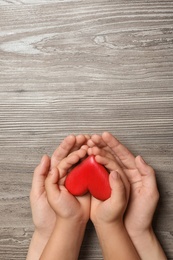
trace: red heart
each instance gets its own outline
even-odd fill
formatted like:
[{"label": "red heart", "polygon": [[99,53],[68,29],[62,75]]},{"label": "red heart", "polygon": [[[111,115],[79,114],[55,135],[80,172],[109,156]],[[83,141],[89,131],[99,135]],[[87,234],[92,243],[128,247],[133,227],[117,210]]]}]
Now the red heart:
[{"label": "red heart", "polygon": [[96,162],[95,157],[92,155],[88,157],[78,165],[68,174],[66,179],[65,182],[65,186],[70,193],[76,196],[80,196],[85,194],[89,191],[94,197],[100,200],[105,200],[109,198],[111,194],[111,189],[109,183],[109,174],[103,165],[100,164]]}]

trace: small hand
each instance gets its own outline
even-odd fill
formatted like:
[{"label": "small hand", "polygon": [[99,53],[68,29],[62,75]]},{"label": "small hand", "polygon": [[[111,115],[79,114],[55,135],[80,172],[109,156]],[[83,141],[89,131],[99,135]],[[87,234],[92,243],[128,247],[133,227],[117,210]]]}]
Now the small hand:
[{"label": "small hand", "polygon": [[95,160],[99,163],[106,167],[109,172],[110,172],[109,179],[110,184],[112,192],[111,193],[111,197],[105,201],[100,201],[92,196],[91,203],[91,220],[94,222],[101,220],[104,222],[114,222],[117,220],[123,221],[123,216],[128,202],[130,189],[129,184],[124,172],[115,159],[110,153],[104,150],[97,147],[93,147],[88,149],[88,154],[91,155],[91,154],[95,155]]},{"label": "small hand", "polygon": [[62,160],[72,152],[78,150],[83,145],[85,145],[90,138],[90,136],[88,135],[83,135],[81,134],[76,136],[72,135],[67,136],[54,152],[51,158],[51,170],[53,167],[57,167],[57,166],[61,160]]},{"label": "small hand", "polygon": [[75,197],[68,192],[64,185],[65,178],[68,172],[74,164],[78,163],[78,161],[84,158],[87,152],[87,148],[83,146],[82,148],[72,153],[62,160],[58,165],[58,167],[54,167],[49,173],[46,179],[45,184],[46,191],[48,198],[49,203],[56,214],[58,219],[66,219],[71,221],[74,219],[85,223],[89,220],[90,201],[90,195],[88,194],[81,196]]}]

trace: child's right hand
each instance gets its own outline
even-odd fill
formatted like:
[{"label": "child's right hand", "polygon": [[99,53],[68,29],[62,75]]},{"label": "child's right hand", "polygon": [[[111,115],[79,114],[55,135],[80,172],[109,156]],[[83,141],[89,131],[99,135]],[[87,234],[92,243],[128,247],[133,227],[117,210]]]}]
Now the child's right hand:
[{"label": "child's right hand", "polygon": [[116,161],[114,157],[108,152],[95,147],[89,149],[88,153],[96,155],[95,157],[96,161],[106,167],[110,173],[109,178],[110,186],[112,191],[111,194],[110,198],[105,201],[101,201],[93,197],[91,199],[91,210],[90,217],[93,223],[97,225],[97,224],[102,222],[104,223],[108,223],[123,222],[123,216],[126,209],[129,198],[130,188],[128,181],[122,169]]},{"label": "child's right hand", "polygon": [[140,260],[139,256],[134,247],[132,242],[129,237],[124,225],[123,217],[126,209],[129,197],[129,184],[127,179],[122,169],[115,159],[112,154],[104,150],[100,150],[98,147],[94,147],[88,150],[88,154],[96,154],[95,159],[97,162],[105,166],[110,172],[109,178],[111,190],[111,194],[110,198],[104,201],[101,201],[93,197],[92,196],[91,203],[91,213],[90,217],[96,229],[96,232],[102,249],[103,255],[104,260],[112,260],[117,259],[126,260],[127,258],[130,260]]}]

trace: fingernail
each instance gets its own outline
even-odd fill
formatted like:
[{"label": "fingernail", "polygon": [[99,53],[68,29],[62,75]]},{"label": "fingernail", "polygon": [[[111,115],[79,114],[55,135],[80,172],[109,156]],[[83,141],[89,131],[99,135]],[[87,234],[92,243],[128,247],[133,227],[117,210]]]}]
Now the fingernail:
[{"label": "fingernail", "polygon": [[140,159],[141,163],[146,164],[146,163],[142,157],[140,155]]}]

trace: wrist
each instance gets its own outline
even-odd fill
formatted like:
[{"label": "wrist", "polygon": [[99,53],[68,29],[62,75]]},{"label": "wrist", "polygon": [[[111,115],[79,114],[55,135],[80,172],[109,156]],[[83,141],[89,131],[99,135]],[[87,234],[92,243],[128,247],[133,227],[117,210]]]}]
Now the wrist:
[{"label": "wrist", "polygon": [[143,239],[148,238],[152,239],[155,236],[154,233],[152,226],[147,227],[149,228],[134,231],[126,228],[129,235],[132,241],[137,242],[137,241],[141,241]]},{"label": "wrist", "polygon": [[94,218],[92,215],[91,220],[92,222],[95,227],[105,225],[109,226],[113,225],[113,226],[117,225],[125,227],[124,226],[124,222],[122,217],[120,216],[115,218],[114,216],[114,218],[110,218],[110,216],[102,218],[102,217],[97,214],[96,216],[95,214]]},{"label": "wrist", "polygon": [[60,222],[62,226],[63,225],[73,226],[77,225],[83,227],[81,226],[86,226],[87,223],[89,219],[89,217],[87,218],[86,219],[83,215],[66,217],[57,215],[56,219],[55,226],[60,225]]},{"label": "wrist", "polygon": [[117,232],[122,231],[123,231],[127,233],[127,232],[124,225],[123,220],[119,219],[119,220],[108,222],[101,220],[94,221],[93,224],[97,232],[97,230],[103,230],[103,232],[107,230],[111,230],[113,229],[119,231]]},{"label": "wrist", "polygon": [[129,235],[132,241],[135,246],[144,247],[148,245],[148,244],[152,244],[156,238],[156,237],[152,228],[152,227],[149,228],[136,233],[132,233],[134,234],[132,235],[129,234]]},{"label": "wrist", "polygon": [[42,230],[35,228],[33,235],[35,237],[41,241],[41,240],[44,241],[48,241],[48,240],[50,237],[53,230],[51,231],[52,230],[47,231],[49,230],[44,230],[40,229]]},{"label": "wrist", "polygon": [[161,260],[165,260],[167,259],[161,246],[152,228],[153,227],[151,227],[147,229],[137,233],[130,237],[135,247],[141,258],[142,259],[151,259],[156,260],[160,259]]},{"label": "wrist", "polygon": [[56,256],[55,260],[56,259],[62,259],[66,260],[74,259],[78,259],[78,257],[83,238],[85,230],[86,224],[82,222],[77,222],[75,218],[75,220],[70,218],[58,218],[51,236],[43,252],[41,259],[50,259],[50,255],[52,256]]},{"label": "wrist", "polygon": [[39,259],[48,241],[50,236],[44,235],[41,234],[38,230],[34,230],[34,233],[33,233],[29,248],[27,256],[26,260],[27,259],[28,260],[35,260]]},{"label": "wrist", "polygon": [[[106,223],[97,222],[95,226],[96,231],[102,250],[104,260],[105,259],[127,259],[127,254],[129,260],[139,260],[139,257],[135,248],[129,236],[122,220],[117,220],[113,222],[104,222]],[[122,244],[123,246],[123,251],[122,248]]]}]

